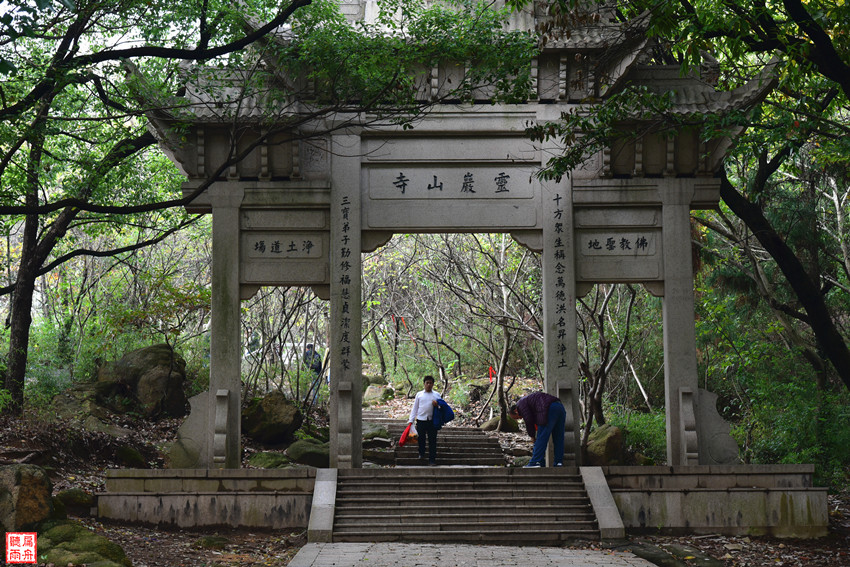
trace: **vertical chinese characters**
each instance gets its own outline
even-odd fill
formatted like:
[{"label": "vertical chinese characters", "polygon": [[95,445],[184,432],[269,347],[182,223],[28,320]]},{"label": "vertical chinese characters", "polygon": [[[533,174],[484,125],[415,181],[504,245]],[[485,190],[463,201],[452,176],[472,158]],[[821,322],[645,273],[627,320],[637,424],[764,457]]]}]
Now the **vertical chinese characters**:
[{"label": "vertical chinese characters", "polygon": [[342,197],[340,208],[341,217],[343,222],[340,240],[340,274],[341,296],[342,300],[340,325],[341,329],[340,342],[340,359],[341,365],[344,370],[350,369],[351,342],[350,333],[351,321],[350,312],[351,290],[351,263],[349,259],[352,253],[350,246],[350,220],[351,204],[348,194]]}]

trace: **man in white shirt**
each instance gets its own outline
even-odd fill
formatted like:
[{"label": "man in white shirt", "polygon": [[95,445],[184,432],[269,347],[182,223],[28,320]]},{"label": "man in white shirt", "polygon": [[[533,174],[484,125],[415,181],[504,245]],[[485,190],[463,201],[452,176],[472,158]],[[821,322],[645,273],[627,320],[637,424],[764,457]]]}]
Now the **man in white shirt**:
[{"label": "man in white shirt", "polygon": [[426,436],[428,445],[428,457],[429,465],[436,466],[436,449],[437,431],[432,420],[435,409],[438,405],[437,400],[441,399],[441,395],[433,390],[434,378],[430,375],[423,377],[424,389],[416,394],[408,423],[416,422],[415,426],[418,435],[419,455],[420,460],[425,460]]}]

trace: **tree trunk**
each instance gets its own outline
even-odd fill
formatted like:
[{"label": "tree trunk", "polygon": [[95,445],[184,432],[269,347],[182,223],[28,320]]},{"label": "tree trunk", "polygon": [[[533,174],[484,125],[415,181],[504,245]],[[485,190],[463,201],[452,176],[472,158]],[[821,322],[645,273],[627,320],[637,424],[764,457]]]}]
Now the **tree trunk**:
[{"label": "tree trunk", "polygon": [[396,371],[398,364],[398,353],[400,338],[400,322],[398,317],[394,317],[393,349],[393,370]]},{"label": "tree trunk", "polygon": [[723,175],[720,190],[721,197],[734,213],[744,221],[778,265],[795,293],[798,300],[808,315],[808,322],[824,355],[831,363],[845,386],[850,390],[850,352],[842,336],[834,324],[819,287],[808,275],[801,261],[773,228],[758,206],[750,202],[736,190],[727,177]]},{"label": "tree trunk", "polygon": [[28,355],[28,345],[32,320],[31,312],[35,285],[33,270],[23,267],[18,271],[15,289],[10,308],[11,319],[7,374],[6,373],[5,387],[11,394],[12,403],[9,409],[13,415],[22,415],[24,402],[24,387]]},{"label": "tree trunk", "polygon": [[506,429],[507,425],[508,410],[506,393],[504,389],[504,380],[508,359],[510,353],[512,340],[508,326],[504,324],[503,329],[504,339],[502,351],[498,365],[496,385],[498,392],[498,402],[500,410],[500,418],[497,430],[502,431]]},{"label": "tree trunk", "polygon": [[373,340],[375,345],[376,353],[378,357],[380,365],[381,376],[385,378],[387,370],[386,362],[380,342],[379,338],[376,331],[375,327],[373,326],[371,333]]}]

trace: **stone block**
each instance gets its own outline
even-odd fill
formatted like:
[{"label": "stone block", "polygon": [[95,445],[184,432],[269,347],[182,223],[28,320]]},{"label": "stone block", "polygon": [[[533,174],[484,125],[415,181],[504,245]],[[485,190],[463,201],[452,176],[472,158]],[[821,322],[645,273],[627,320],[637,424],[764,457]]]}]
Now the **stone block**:
[{"label": "stone block", "polygon": [[262,487],[260,481],[256,479],[234,478],[222,478],[217,481],[220,491],[229,492],[247,492],[260,490],[267,491],[272,489]]},{"label": "stone block", "polygon": [[152,478],[144,479],[144,485],[143,492],[150,492],[154,493],[161,492],[179,492],[184,490],[184,479],[172,477],[170,478]]},{"label": "stone block", "polygon": [[168,492],[184,492],[188,493],[199,492],[214,493],[219,491],[221,487],[221,479],[193,479],[187,478],[182,481],[182,489]]},{"label": "stone block", "polygon": [[647,532],[738,535],[767,535],[777,537],[819,537],[827,534],[828,521],[825,490],[816,489],[798,490],[737,489],[727,490],[699,489],[688,491],[667,490],[663,491],[613,491],[613,496],[628,531],[639,533]]},{"label": "stone block", "polygon": [[140,478],[112,478],[106,477],[106,489],[111,492],[144,492],[145,480]]},{"label": "stone block", "polygon": [[310,514],[311,498],[310,494],[279,494],[263,492],[246,493],[145,495],[141,494],[101,494],[98,499],[98,517],[154,525],[166,525],[183,528],[222,526],[277,529],[292,528],[306,528]]},{"label": "stone block", "polygon": [[278,479],[261,479],[258,483],[260,489],[268,491],[301,491],[298,487],[298,479],[284,478],[280,478]]}]

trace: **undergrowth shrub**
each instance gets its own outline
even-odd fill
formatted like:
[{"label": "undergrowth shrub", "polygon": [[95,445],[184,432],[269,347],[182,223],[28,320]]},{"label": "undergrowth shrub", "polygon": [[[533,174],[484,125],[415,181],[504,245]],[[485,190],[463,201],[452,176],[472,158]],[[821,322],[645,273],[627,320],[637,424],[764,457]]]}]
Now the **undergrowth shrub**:
[{"label": "undergrowth shrub", "polygon": [[626,447],[629,451],[639,453],[651,459],[657,464],[662,464],[666,462],[666,436],[665,413],[663,409],[651,412],[641,412],[628,409],[621,406],[611,406],[607,410],[608,423],[624,430],[624,440]]}]

